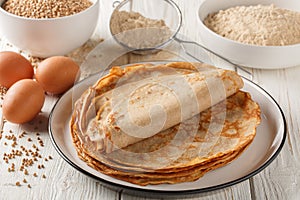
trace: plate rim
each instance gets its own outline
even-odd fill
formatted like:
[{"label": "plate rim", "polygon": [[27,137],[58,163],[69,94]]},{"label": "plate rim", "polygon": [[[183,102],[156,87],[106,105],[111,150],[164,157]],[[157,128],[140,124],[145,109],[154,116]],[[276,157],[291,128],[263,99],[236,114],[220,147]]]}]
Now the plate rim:
[{"label": "plate rim", "polygon": [[85,170],[79,166],[66,156],[59,147],[55,140],[52,132],[51,123],[55,109],[56,109],[58,104],[65,95],[72,90],[81,83],[92,77],[100,74],[103,75],[103,72],[99,72],[88,77],[80,81],[59,98],[55,103],[49,115],[48,124],[48,130],[51,142],[55,149],[58,153],[63,159],[65,161],[75,169],[87,176],[90,177],[107,185],[112,186],[121,190],[125,190],[130,193],[131,192],[136,193],[136,192],[144,194],[167,195],[177,195],[175,196],[184,195],[190,195],[200,193],[209,192],[229,187],[245,181],[261,172],[269,165],[274,161],[281,151],[285,143],[287,135],[287,124],[285,116],[283,111],[280,106],[271,94],[269,93],[263,88],[246,77],[240,76],[251,84],[252,84],[266,94],[274,104],[275,107],[279,110],[281,118],[283,122],[283,133],[281,142],[276,151],[267,159],[265,163],[252,172],[246,175],[231,181],[224,183],[207,187],[195,189],[181,190],[157,190],[145,188],[136,188],[131,186],[125,185],[119,183],[111,182],[93,174]]}]

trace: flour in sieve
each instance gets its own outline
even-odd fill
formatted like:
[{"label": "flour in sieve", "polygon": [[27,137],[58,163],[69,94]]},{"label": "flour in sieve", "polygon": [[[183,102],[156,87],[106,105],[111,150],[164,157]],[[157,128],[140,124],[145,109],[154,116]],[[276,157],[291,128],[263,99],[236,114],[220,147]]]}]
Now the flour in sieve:
[{"label": "flour in sieve", "polygon": [[111,17],[110,28],[112,33],[117,39],[120,42],[131,48],[137,49],[154,48],[164,43],[169,40],[172,34],[170,28],[166,25],[164,20],[161,19],[159,20],[147,18],[137,12],[118,11],[114,11]]}]

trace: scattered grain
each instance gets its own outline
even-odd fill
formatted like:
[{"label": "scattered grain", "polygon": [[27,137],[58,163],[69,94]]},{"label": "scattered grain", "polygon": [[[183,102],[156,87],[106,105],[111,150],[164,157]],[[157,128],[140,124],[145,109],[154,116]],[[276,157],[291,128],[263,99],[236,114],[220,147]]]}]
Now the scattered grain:
[{"label": "scattered grain", "polygon": [[24,130],[18,137],[18,138],[22,138],[25,137],[26,132]]},{"label": "scattered grain", "polygon": [[27,56],[29,57],[29,60],[34,68],[37,68],[40,62],[44,60],[44,58],[36,57],[31,55]]},{"label": "scattered grain", "polygon": [[8,89],[3,86],[0,86],[0,95],[3,96],[5,95]]},{"label": "scattered grain", "polygon": [[[1,130],[0,135],[0,140],[2,136],[2,133],[5,139],[3,143],[5,145],[11,144],[12,149],[8,152],[3,152],[3,156],[2,159],[5,163],[10,164],[7,168],[7,172],[12,173],[16,171],[16,170],[21,171],[26,175],[32,174],[34,177],[38,177],[38,173],[29,173],[29,169],[38,161],[38,158],[44,159],[46,161],[50,161],[47,159],[52,159],[51,155],[47,157],[41,155],[39,152],[38,144],[43,147],[45,145],[44,144],[43,140],[39,137],[40,133],[36,132],[37,139],[37,143],[31,138],[30,137],[22,139],[24,137],[26,137],[26,132],[24,131],[19,134],[15,134],[14,135],[13,130],[8,130],[8,134],[5,134],[3,130]],[[15,162],[11,162],[11,160],[17,158],[15,157],[20,157],[21,161],[20,165],[16,165]],[[26,148],[24,144],[24,141],[26,142],[26,139],[29,145],[31,142],[31,148]],[[46,167],[42,164],[37,164],[38,169],[42,169]],[[21,186],[21,185],[20,181],[16,181],[16,185]],[[42,178],[44,179],[47,177],[43,173]],[[23,183],[27,183],[27,181],[24,177],[23,182]],[[31,187],[30,183],[26,186],[31,189]],[[18,147],[18,143],[23,143],[23,144]],[[4,120],[5,124],[6,120]],[[10,142],[7,141],[12,141]]]},{"label": "scattered grain", "polygon": [[11,146],[13,147],[17,146],[17,142],[15,141],[14,141]]}]

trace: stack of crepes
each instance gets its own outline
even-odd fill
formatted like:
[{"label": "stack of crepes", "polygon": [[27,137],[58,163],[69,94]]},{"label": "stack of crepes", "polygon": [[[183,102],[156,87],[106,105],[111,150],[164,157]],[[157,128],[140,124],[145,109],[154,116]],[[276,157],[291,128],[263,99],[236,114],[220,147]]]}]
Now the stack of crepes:
[{"label": "stack of crepes", "polygon": [[90,166],[104,174],[139,185],[158,184],[168,183],[172,184],[197,180],[207,172],[225,165],[235,159],[248,147],[255,137],[257,127],[260,122],[260,108],[251,98],[249,94],[240,90],[243,86],[243,79],[233,71],[221,69],[202,63],[173,62],[171,63],[155,65],[151,64],[137,64],[125,67],[113,67],[107,75],[101,78],[92,86],[85,91],[75,104],[70,124],[73,141],[79,157]]}]

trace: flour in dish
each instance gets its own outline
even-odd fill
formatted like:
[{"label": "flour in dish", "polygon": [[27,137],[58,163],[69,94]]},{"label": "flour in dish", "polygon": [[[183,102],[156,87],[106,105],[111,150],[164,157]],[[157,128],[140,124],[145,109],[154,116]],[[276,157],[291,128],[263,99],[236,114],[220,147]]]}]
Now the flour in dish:
[{"label": "flour in dish", "polygon": [[254,6],[238,6],[219,11],[215,13],[211,13],[205,18],[204,23],[208,28],[220,35],[229,39],[248,44],[266,46],[280,46],[291,45],[300,43],[300,13],[298,12],[277,7],[274,5],[256,5]]}]

